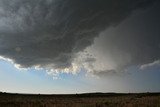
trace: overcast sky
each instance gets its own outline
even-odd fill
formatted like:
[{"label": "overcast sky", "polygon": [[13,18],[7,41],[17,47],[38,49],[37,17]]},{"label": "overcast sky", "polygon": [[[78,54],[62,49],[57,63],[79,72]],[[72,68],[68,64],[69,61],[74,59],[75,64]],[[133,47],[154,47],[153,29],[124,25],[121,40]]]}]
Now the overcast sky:
[{"label": "overcast sky", "polygon": [[89,92],[95,92],[99,91],[104,92],[135,92],[160,91],[159,79],[160,71],[160,2],[157,0],[122,0],[124,1],[116,0],[0,0],[0,91],[30,93],[66,93]]}]

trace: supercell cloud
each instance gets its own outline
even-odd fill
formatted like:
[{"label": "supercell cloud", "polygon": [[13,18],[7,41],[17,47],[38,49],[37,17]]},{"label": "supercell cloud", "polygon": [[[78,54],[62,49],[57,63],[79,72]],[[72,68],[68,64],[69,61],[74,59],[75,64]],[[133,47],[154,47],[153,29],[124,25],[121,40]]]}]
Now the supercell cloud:
[{"label": "supercell cloud", "polygon": [[[87,0],[0,0],[0,56],[4,58],[10,59],[21,68],[38,67],[48,69],[52,71],[71,72],[75,72],[82,68],[86,69],[86,71],[91,72],[95,74],[103,74],[103,72],[111,72],[115,73],[117,70],[121,71],[125,70],[129,66],[136,65],[140,65],[153,62],[159,59],[160,55],[159,48],[159,40],[157,35],[147,36],[143,35],[139,37],[134,35],[116,35],[104,36],[104,40],[100,41],[100,48],[94,46],[99,49],[101,48],[105,52],[94,52],[91,48],[96,44],[93,44],[96,37],[100,36],[100,33],[108,28],[117,26],[128,17],[136,10],[144,9],[152,4],[156,0]],[[140,43],[144,40],[143,44]],[[129,46],[126,45],[127,42]]]}]

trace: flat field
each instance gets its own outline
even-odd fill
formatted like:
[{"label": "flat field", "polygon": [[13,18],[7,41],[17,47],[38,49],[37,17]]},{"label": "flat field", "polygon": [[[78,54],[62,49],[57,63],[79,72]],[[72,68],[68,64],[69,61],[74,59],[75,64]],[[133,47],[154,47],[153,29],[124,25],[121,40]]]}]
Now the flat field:
[{"label": "flat field", "polygon": [[65,94],[49,95],[31,94],[16,94],[4,93],[0,93],[0,107],[160,107],[160,93],[132,93],[127,94],[121,93],[96,93],[78,94]]}]

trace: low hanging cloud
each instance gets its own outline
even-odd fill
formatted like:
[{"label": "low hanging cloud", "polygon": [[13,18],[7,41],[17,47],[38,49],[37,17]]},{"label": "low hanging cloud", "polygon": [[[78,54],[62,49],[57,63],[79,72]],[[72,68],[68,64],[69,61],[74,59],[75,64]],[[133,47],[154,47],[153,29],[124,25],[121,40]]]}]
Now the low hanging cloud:
[{"label": "low hanging cloud", "polygon": [[140,66],[140,69],[143,70],[156,67],[156,66],[160,66],[160,60],[156,60],[156,61],[150,63],[144,64]]},{"label": "low hanging cloud", "polygon": [[[133,67],[138,67],[143,71],[147,71],[149,68],[151,72],[152,71],[160,68],[159,60],[160,58],[160,29],[159,31],[160,25],[160,16],[159,12],[160,8],[159,7],[160,3],[158,1],[153,7],[145,11],[137,12],[133,16],[128,18],[122,22],[122,23],[115,27],[111,27],[108,29],[100,33],[99,37],[96,37],[95,41],[94,42],[91,46],[86,48],[85,51],[87,53],[85,56],[85,53],[81,54],[83,61],[82,60],[83,63],[90,72],[96,75],[102,76],[118,74],[118,75],[129,74],[128,70]],[[94,58],[94,60],[87,62],[85,57],[90,58]]]},{"label": "low hanging cloud", "polygon": [[[124,66],[129,62],[130,54],[126,54],[126,62],[118,65],[108,57],[105,59],[108,60],[108,65],[97,69],[93,67],[96,65],[100,65],[102,61],[99,60],[105,60],[99,55],[96,56],[88,54],[84,51],[88,48],[87,47],[92,45],[96,36],[97,38],[101,32],[110,27],[116,26],[132,14],[135,10],[139,9],[143,9],[151,5],[155,0],[122,0],[124,1],[116,0],[0,0],[0,56],[4,58],[10,59],[21,68],[37,67],[42,68],[48,69],[52,71],[71,72],[75,72],[82,67],[87,69],[87,71],[92,72],[98,70],[100,71],[105,69],[108,70],[113,71],[113,68],[120,66]],[[125,55],[124,47],[121,52]],[[121,57],[119,53],[118,53],[116,58]],[[123,57],[117,61],[122,61],[124,57]]]}]

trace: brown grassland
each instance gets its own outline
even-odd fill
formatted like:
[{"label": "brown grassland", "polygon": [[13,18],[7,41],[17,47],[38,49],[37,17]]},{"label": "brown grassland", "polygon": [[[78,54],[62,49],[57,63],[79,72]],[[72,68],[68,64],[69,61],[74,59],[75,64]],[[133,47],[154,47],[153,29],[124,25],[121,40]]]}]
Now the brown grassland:
[{"label": "brown grassland", "polygon": [[122,94],[108,93],[99,93],[81,94],[59,95],[53,95],[27,94],[14,94],[4,93],[0,93],[0,107],[160,107],[160,93],[148,93],[130,94],[126,94],[120,93]]}]

